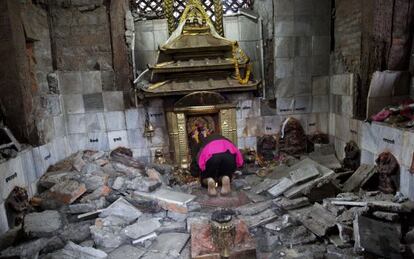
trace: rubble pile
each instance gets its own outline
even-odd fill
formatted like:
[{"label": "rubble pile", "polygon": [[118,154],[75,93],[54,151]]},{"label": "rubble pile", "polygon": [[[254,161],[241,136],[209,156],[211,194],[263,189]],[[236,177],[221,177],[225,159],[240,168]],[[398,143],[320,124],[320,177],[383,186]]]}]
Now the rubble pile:
[{"label": "rubble pile", "polygon": [[375,165],[359,164],[358,152],[353,145],[345,147],[351,154],[342,163],[333,155],[333,147],[328,144],[315,144],[312,153],[295,157],[286,155],[276,163],[269,163],[264,167],[248,165],[242,172],[237,172],[232,182],[233,192],[228,196],[209,197],[206,191],[196,182],[189,181],[179,182],[175,176],[188,174],[184,171],[167,164],[145,164],[133,158],[130,149],[119,148],[109,153],[90,151],[80,152],[53,166],[39,180],[39,193],[25,207],[21,225],[0,237],[0,258],[17,256],[24,258],[200,258],[218,256],[210,226],[212,215],[219,208],[233,208],[236,231],[235,245],[231,252],[232,256],[243,258],[275,258],[362,258],[366,257],[401,258],[413,256],[414,242],[414,229],[412,220],[414,205],[398,192],[398,187],[393,180],[395,175],[395,161],[388,154],[382,154]]}]

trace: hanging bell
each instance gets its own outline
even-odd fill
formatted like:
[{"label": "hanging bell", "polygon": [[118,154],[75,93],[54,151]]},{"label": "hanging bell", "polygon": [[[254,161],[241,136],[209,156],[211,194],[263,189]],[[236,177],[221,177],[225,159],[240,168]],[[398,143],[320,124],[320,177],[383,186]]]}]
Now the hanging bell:
[{"label": "hanging bell", "polygon": [[155,133],[155,129],[151,122],[148,121],[145,123],[144,136],[148,138],[153,137]]}]

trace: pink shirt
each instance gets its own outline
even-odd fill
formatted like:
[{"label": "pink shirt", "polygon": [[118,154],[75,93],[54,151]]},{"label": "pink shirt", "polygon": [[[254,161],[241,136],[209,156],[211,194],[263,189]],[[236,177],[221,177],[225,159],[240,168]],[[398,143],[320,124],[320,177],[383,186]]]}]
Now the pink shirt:
[{"label": "pink shirt", "polygon": [[220,140],[214,140],[207,144],[201,151],[199,155],[198,160],[199,167],[201,171],[205,171],[207,162],[214,154],[221,153],[228,151],[232,154],[236,154],[236,163],[237,167],[241,167],[243,164],[243,158],[241,152],[234,145],[234,144],[227,140],[223,139],[218,139]]}]

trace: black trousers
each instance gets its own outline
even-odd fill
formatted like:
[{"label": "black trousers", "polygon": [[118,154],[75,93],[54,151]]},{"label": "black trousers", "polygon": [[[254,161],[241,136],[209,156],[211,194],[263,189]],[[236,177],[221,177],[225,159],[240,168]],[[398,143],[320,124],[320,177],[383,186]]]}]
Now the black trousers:
[{"label": "black trousers", "polygon": [[224,176],[229,176],[231,180],[233,174],[237,168],[236,161],[236,157],[228,151],[224,152],[215,154],[207,161],[205,171],[201,172],[201,182],[204,187],[203,179],[209,178],[213,178],[216,182],[220,182],[220,178]]}]

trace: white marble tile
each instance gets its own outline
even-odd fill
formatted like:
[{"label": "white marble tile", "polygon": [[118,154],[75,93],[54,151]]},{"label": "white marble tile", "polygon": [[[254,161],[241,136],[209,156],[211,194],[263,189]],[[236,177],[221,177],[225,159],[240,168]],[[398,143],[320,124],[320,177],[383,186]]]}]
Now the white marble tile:
[{"label": "white marble tile", "polygon": [[245,137],[247,136],[246,119],[237,119],[236,124],[237,122],[237,135],[240,139],[240,137]]},{"label": "white marble tile", "polygon": [[350,126],[349,119],[345,117],[340,115],[336,115],[335,118],[335,136],[345,142],[348,142],[350,139]]},{"label": "white marble tile", "polygon": [[255,137],[247,137],[244,139],[245,143],[245,147],[249,149],[253,149],[256,150],[257,148],[257,138]]},{"label": "white marble tile", "polygon": [[129,109],[125,111],[126,123],[127,129],[135,129],[144,128],[145,116],[143,108],[139,108],[137,109]]},{"label": "white marble tile", "polygon": [[375,164],[375,159],[376,159],[375,155],[371,152],[367,150],[363,149],[361,149],[361,164]]},{"label": "white marble tile", "polygon": [[2,235],[8,231],[9,229],[8,221],[6,213],[5,205],[3,201],[1,204],[0,202],[0,235]]},{"label": "white marble tile", "polygon": [[86,115],[84,114],[70,114],[68,115],[67,116],[67,128],[68,134],[75,134],[82,133],[86,133]]},{"label": "white marble tile", "polygon": [[414,153],[414,132],[410,131],[405,131],[403,134],[403,144],[402,148],[403,150],[401,156],[401,163],[405,166],[409,168],[411,165],[413,159]]},{"label": "white marble tile", "polygon": [[167,129],[164,127],[157,127],[156,129],[155,127],[154,135],[152,138],[148,139],[147,144],[149,147],[153,147],[168,146],[169,142],[168,133]]},{"label": "white marble tile", "polygon": [[328,134],[329,132],[329,113],[313,113],[308,116],[308,123],[307,121],[308,127],[308,134],[316,133],[316,132]]},{"label": "white marble tile", "polygon": [[20,152],[20,155],[22,163],[22,169],[26,178],[26,182],[30,184],[31,183],[35,181],[37,179],[36,168],[33,156],[32,149],[32,148]]},{"label": "white marble tile", "polygon": [[86,148],[88,149],[102,151],[109,151],[109,147],[108,136],[106,132],[94,132],[92,133],[88,133],[87,136],[87,141]]},{"label": "white marble tile", "polygon": [[120,111],[116,111],[112,112],[106,112],[104,113],[105,119],[105,123],[108,131],[115,131],[124,130],[126,129],[125,114],[124,112]]},{"label": "white marble tile", "polygon": [[128,141],[127,132],[126,130],[121,130],[119,131],[110,131],[108,132],[108,136],[109,146],[110,150],[113,150],[117,148],[118,147],[129,147]]},{"label": "white marble tile", "polygon": [[327,95],[325,96],[313,96],[312,105],[312,112],[315,113],[325,113],[329,112],[330,105],[329,104],[329,96]]},{"label": "white marble tile", "polygon": [[335,75],[331,76],[330,81],[330,90],[331,94],[351,96],[353,92],[354,77],[353,74],[337,74],[339,75]]},{"label": "white marble tile", "polygon": [[4,200],[6,199],[15,186],[26,187],[26,179],[23,171],[21,159],[18,155],[16,158],[10,159],[4,163],[0,164],[0,187],[1,199]]},{"label": "white marble tile", "polygon": [[85,112],[84,105],[83,96],[80,94],[69,94],[67,95],[63,95],[63,99],[64,109],[65,113],[70,114],[84,113]]},{"label": "white marble tile", "polygon": [[278,133],[280,129],[281,125],[281,120],[280,116],[274,115],[276,116],[263,116],[264,122],[264,134],[268,135],[272,135]]},{"label": "white marble tile", "polygon": [[106,131],[106,125],[104,113],[86,113],[85,116],[86,132],[88,133],[97,132],[101,132]]},{"label": "white marble tile", "polygon": [[[148,109],[148,113],[150,120],[151,123],[156,127],[165,127],[166,125],[166,121],[164,109],[161,107],[149,107]],[[145,122],[145,117],[143,121]]]},{"label": "white marble tile", "polygon": [[86,149],[86,145],[88,140],[87,135],[88,134],[83,133],[81,134],[71,134],[68,136],[68,140],[70,149],[70,153],[75,153],[81,150],[82,150]]},{"label": "white marble tile", "polygon": [[335,119],[336,117],[334,113],[329,113],[329,135],[331,136],[335,136]]},{"label": "white marble tile", "polygon": [[336,155],[339,160],[343,160],[345,156],[344,148],[345,148],[346,143],[343,141],[337,138],[335,140],[335,147]]},{"label": "white marble tile", "polygon": [[147,138],[143,136],[143,131],[139,129],[130,129],[128,130],[127,131],[128,137],[128,141],[131,148],[132,149],[144,149],[148,147],[148,140]]},{"label": "white marble tile", "polygon": [[376,153],[378,149],[378,137],[379,132],[376,132],[372,129],[371,124],[367,123],[361,123],[360,133],[361,135],[361,148],[369,151],[372,153]]}]

